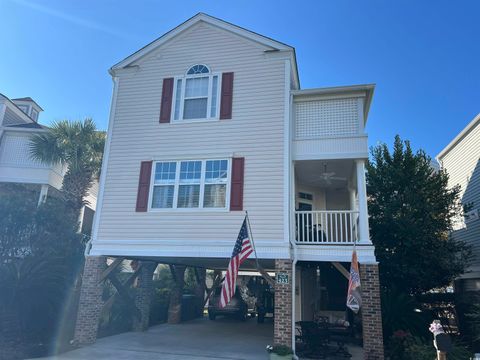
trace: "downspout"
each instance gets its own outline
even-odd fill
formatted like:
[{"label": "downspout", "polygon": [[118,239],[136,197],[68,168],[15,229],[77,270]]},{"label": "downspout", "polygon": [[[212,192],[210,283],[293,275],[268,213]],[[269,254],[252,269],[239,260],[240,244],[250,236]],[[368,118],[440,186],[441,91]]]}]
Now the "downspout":
[{"label": "downspout", "polygon": [[292,331],[292,348],[294,355],[297,359],[296,354],[295,334],[296,328],[295,323],[296,323],[295,319],[296,311],[296,265],[298,260],[297,257],[297,249],[296,244],[294,244],[290,241],[292,245],[293,249],[292,274]]},{"label": "downspout", "polygon": [[294,358],[297,358],[295,354],[295,327],[296,297],[295,289],[296,287],[296,275],[297,253],[297,248],[295,243],[293,240],[295,235],[292,231],[294,222],[294,213],[292,212],[295,207],[295,199],[294,170],[292,162],[291,145],[291,139],[293,128],[293,97],[291,93],[291,86],[290,82],[291,70],[292,65],[290,60],[285,60],[285,101],[286,107],[284,123],[286,132],[284,145],[286,149],[286,167],[288,170],[288,196],[286,204],[288,208],[288,239],[291,249],[291,254],[293,255],[292,262],[292,278],[291,283],[292,287],[291,296],[292,311],[291,320],[291,337],[292,349],[294,354]]}]

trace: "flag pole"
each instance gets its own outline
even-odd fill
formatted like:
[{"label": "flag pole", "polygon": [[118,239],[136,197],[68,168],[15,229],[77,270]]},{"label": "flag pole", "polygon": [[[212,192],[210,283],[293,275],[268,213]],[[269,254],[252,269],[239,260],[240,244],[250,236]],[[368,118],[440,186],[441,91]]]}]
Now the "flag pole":
[{"label": "flag pole", "polygon": [[254,241],[252,232],[249,218],[248,213],[248,211],[245,211],[248,228],[250,237],[249,237],[252,243],[255,255],[255,259],[257,264],[257,267],[259,267],[258,258],[256,250],[256,247]]},{"label": "flag pole", "polygon": [[275,281],[270,276],[267,271],[264,270],[260,264],[258,258],[252,232],[251,229],[251,225],[249,220],[248,211],[245,211],[246,215],[245,218],[246,218],[249,234],[249,238],[252,244],[253,250],[254,248],[255,260],[256,266],[258,271],[262,276],[269,284],[270,286],[274,287],[275,285]]}]

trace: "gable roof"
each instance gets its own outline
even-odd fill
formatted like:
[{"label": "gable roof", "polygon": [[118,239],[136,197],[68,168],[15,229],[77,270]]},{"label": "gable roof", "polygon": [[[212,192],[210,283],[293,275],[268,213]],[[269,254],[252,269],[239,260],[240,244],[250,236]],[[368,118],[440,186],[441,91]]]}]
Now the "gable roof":
[{"label": "gable roof", "polygon": [[0,93],[0,102],[3,100],[7,101],[10,105],[14,108],[13,111],[16,111],[18,115],[24,119],[27,119],[27,121],[30,121],[34,123],[36,122],[26,114],[19,108],[17,104],[14,103],[11,99],[4,95],[5,94]]},{"label": "gable roof", "polygon": [[440,162],[441,159],[460,142],[472,129],[478,125],[480,125],[480,113],[474,117],[474,118],[449,144],[436,156],[436,159]]},{"label": "gable roof", "polygon": [[295,82],[299,83],[298,71],[296,61],[295,49],[291,46],[254,32],[204,13],[198,13],[173,29],[163,35],[111,67],[109,73],[113,75],[114,70],[127,67],[139,59],[145,56],[168,41],[201,21],[225,30],[251,40],[271,48],[271,50],[280,50],[293,52],[293,61]]}]

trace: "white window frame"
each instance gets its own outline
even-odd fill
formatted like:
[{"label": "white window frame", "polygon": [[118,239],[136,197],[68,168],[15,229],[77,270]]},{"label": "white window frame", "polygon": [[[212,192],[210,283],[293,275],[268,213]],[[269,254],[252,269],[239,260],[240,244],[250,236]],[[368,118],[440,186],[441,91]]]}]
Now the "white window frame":
[{"label": "white window frame", "polygon": [[[186,123],[191,122],[214,121],[219,120],[220,104],[221,73],[217,73],[211,72],[209,67],[205,65],[209,69],[209,73],[188,75],[176,76],[174,78],[174,85],[172,99],[171,119],[170,119],[171,123]],[[207,110],[207,118],[185,119],[183,118],[185,101],[185,90],[187,79],[198,78],[202,78],[207,76],[209,80],[208,85]],[[217,102],[214,116],[211,116],[211,110],[213,78],[213,77],[217,76],[217,89],[216,96]],[[180,105],[178,119],[175,119],[175,109],[177,97],[177,88],[178,80],[181,80]],[[204,98],[206,97],[201,96],[199,97],[190,97],[187,99]],[[189,67],[187,71],[196,64]]]},{"label": "white window frame", "polygon": [[[157,160],[153,160],[150,182],[148,205],[148,211],[151,212],[223,212],[228,212],[230,208],[231,174],[232,160],[231,158],[221,157],[217,158],[213,157],[207,158],[171,160],[173,159]],[[218,207],[204,207],[204,194],[205,184],[206,162],[209,161],[217,161],[220,160],[227,160],[227,169],[226,190],[225,207],[220,208]],[[178,195],[180,183],[180,179],[181,163],[189,161],[201,161],[201,173],[200,182],[199,203],[199,207],[191,208],[178,208]],[[157,163],[163,163],[166,162],[176,162],[176,171],[174,189],[173,203],[171,208],[156,208],[152,207],[153,193],[156,167]]]},{"label": "white window frame", "polygon": [[[31,113],[30,117],[35,121],[39,120],[38,119],[39,112],[35,109],[32,107]],[[35,113],[35,117],[34,115]]]},{"label": "white window frame", "polygon": [[[298,205],[297,207],[299,207],[299,204],[302,203],[308,204],[312,206],[312,211],[316,210],[315,209],[314,203],[315,201],[315,197],[313,193],[306,191],[297,191],[296,197],[296,201]],[[311,195],[312,199],[307,199],[300,197],[300,193],[306,194],[307,195]]]},{"label": "white window frame", "polygon": [[29,105],[19,104],[17,106],[21,111],[27,115],[29,115],[30,106]]}]

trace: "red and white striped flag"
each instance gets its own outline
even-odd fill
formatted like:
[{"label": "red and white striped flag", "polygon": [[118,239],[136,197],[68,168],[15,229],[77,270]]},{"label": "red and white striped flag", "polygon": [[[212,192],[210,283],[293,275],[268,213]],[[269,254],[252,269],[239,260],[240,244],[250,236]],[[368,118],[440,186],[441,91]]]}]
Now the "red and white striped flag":
[{"label": "red and white striped flag", "polygon": [[233,250],[232,254],[225,277],[222,287],[219,307],[224,308],[228,304],[235,293],[239,267],[248,257],[253,251],[252,246],[250,242],[247,225],[247,217],[245,217]]},{"label": "red and white striped flag", "polygon": [[355,249],[352,254],[352,258],[350,270],[350,275],[348,287],[347,301],[346,305],[355,313],[359,311],[362,303],[361,294],[361,287],[358,262]]}]

